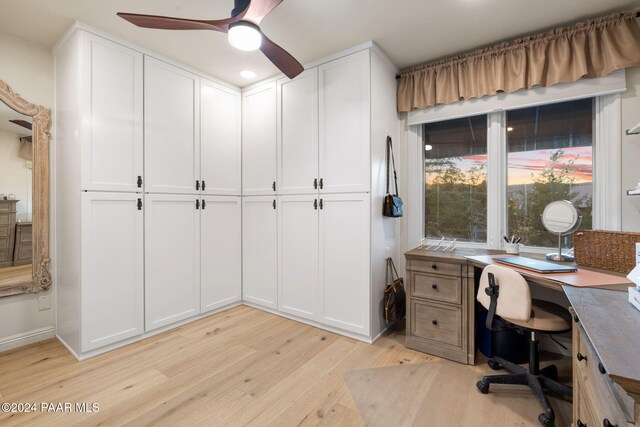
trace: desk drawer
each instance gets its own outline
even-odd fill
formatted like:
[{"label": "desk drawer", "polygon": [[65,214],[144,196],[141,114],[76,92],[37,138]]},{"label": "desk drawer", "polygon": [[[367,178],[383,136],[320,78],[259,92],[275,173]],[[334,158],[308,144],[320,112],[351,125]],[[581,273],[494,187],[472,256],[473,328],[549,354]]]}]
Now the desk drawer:
[{"label": "desk drawer", "polygon": [[[609,377],[605,372],[600,371],[604,368],[582,328],[578,326],[579,334],[577,353],[575,349],[574,373],[577,377],[577,381],[583,393],[589,396],[593,406],[590,411],[597,419],[596,425],[603,425],[603,420],[607,418],[612,425],[627,426],[627,419],[632,419],[634,403],[632,399],[621,390]],[[579,356],[581,360],[577,360]]]},{"label": "desk drawer", "polygon": [[411,315],[409,322],[410,335],[458,347],[462,347],[462,311],[461,307],[450,306],[410,299],[411,309]]},{"label": "desk drawer", "polygon": [[462,273],[462,264],[449,263],[440,261],[422,260],[411,259],[409,264],[407,268],[412,270],[428,272],[434,273],[442,275],[446,275],[460,277]]},{"label": "desk drawer", "polygon": [[412,277],[411,283],[410,294],[413,297],[425,298],[433,300],[448,302],[457,304],[461,304],[462,284],[462,279],[459,277],[434,275],[419,273],[411,273]]},{"label": "desk drawer", "polygon": [[576,390],[574,390],[575,420],[575,426],[581,426],[586,425],[587,427],[594,426],[601,426],[602,423],[597,422],[597,418],[593,411],[593,404],[589,401],[590,397],[586,394],[585,385],[578,380],[578,385]]}]

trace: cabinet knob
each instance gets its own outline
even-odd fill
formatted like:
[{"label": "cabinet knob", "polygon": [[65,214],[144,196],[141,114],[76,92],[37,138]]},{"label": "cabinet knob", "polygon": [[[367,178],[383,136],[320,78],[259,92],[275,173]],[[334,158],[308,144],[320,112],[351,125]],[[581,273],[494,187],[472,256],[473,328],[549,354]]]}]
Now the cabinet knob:
[{"label": "cabinet knob", "polygon": [[137,187],[140,188],[142,187],[142,182],[143,184],[142,177],[143,176],[137,176]]},{"label": "cabinet knob", "polygon": [[323,189],[323,178],[320,178],[319,183],[319,188],[322,189]]},{"label": "cabinet knob", "polygon": [[198,180],[197,179],[195,184],[196,190],[200,190],[200,181]]},{"label": "cabinet knob", "polygon": [[316,189],[318,188],[318,182],[317,178],[314,178],[313,185],[315,190]]},{"label": "cabinet knob", "polygon": [[318,207],[318,200],[316,199],[314,199],[314,204],[313,202],[314,208],[316,211]]},{"label": "cabinet knob", "polygon": [[438,285],[436,284],[432,284],[432,289],[434,289],[434,290],[438,288]]},{"label": "cabinet knob", "polygon": [[205,180],[202,180],[202,189],[204,192],[206,188],[206,184]]},{"label": "cabinet knob", "polygon": [[576,357],[579,362],[585,360],[587,360],[587,357],[581,354],[582,353],[577,353],[577,356]]},{"label": "cabinet knob", "polygon": [[272,183],[272,187],[273,191],[276,191],[276,183],[274,180]]},{"label": "cabinet knob", "polygon": [[433,263],[431,267],[433,268],[431,269],[437,270],[437,264]]},{"label": "cabinet knob", "polygon": [[577,426],[578,427],[587,427],[587,424],[583,422],[579,419],[578,419],[576,424]]},{"label": "cabinet knob", "polygon": [[603,421],[603,427],[617,427],[617,424],[612,424],[606,417]]},{"label": "cabinet knob", "polygon": [[432,319],[432,324],[435,325],[439,324],[438,323],[438,321],[434,319],[433,321]]},{"label": "cabinet knob", "polygon": [[602,363],[600,361],[598,364],[598,369],[601,374],[606,374],[606,371]]}]

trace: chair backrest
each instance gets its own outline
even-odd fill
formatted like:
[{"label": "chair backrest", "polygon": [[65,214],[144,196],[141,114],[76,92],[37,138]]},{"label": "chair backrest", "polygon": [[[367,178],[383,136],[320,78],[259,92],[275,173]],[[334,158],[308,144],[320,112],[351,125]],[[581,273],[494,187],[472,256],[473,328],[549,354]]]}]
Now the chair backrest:
[{"label": "chair backrest", "polygon": [[478,290],[477,299],[485,308],[489,310],[491,301],[491,297],[487,294],[486,289],[489,288],[489,274],[493,274],[495,284],[499,286],[499,290],[495,314],[506,319],[511,319],[525,321],[529,320],[531,316],[532,303],[530,289],[528,284],[524,278],[516,271],[509,268],[496,265],[489,265],[484,268],[481,276]]}]

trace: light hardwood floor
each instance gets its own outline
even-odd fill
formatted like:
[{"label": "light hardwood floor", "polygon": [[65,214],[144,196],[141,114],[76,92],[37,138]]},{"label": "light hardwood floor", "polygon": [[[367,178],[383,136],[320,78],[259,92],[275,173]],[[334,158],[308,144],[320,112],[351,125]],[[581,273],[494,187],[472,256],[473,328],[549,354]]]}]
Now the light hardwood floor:
[{"label": "light hardwood floor", "polygon": [[31,279],[32,275],[32,264],[24,265],[0,268],[0,288],[4,284],[13,284]]},{"label": "light hardwood floor", "polygon": [[[245,306],[241,306],[91,359],[78,363],[57,340],[49,340],[0,354],[0,402],[38,403],[38,412],[21,414],[0,412],[0,426],[29,424],[50,426],[93,425],[185,425],[358,426],[364,424],[345,382],[343,374],[352,369],[426,362],[437,358],[404,348],[402,335],[392,334],[383,337],[371,345],[337,335]],[[41,402],[98,402],[100,411],[92,413],[42,413]],[[461,369],[472,369],[461,365]]]}]

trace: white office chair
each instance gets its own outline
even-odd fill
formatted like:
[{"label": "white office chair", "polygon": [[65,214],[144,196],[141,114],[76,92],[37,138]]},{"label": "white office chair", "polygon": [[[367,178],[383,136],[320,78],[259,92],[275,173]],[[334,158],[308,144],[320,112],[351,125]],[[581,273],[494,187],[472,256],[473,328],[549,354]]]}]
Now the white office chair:
[{"label": "white office chair", "polygon": [[529,350],[529,369],[495,356],[489,360],[489,366],[493,369],[505,368],[512,374],[485,376],[476,384],[480,393],[488,393],[490,384],[516,384],[529,386],[538,398],[545,411],[537,418],[544,427],[554,426],[555,415],[544,392],[549,391],[565,396],[572,397],[572,389],[557,381],[557,369],[553,364],[540,370],[537,333],[557,334],[572,330],[569,311],[558,305],[547,301],[532,300],[528,283],[519,273],[511,269],[495,265],[489,265],[482,271],[477,299],[488,311],[486,324],[488,329],[492,330],[493,318],[497,315],[511,327],[530,333]]}]

